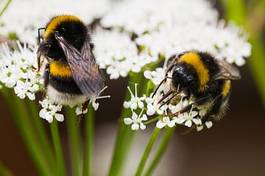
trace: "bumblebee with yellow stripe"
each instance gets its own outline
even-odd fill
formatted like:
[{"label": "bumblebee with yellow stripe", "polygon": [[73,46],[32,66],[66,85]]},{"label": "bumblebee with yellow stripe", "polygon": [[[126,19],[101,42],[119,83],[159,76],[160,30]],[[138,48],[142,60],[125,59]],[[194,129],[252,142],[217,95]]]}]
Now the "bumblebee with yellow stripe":
[{"label": "bumblebee with yellow stripe", "polygon": [[38,57],[38,71],[41,67],[41,60],[47,60],[44,71],[45,86],[47,90],[47,96],[56,103],[73,106],[80,104],[97,97],[104,86],[104,82],[100,71],[95,61],[95,58],[92,52],[92,45],[88,29],[84,23],[77,17],[70,15],[59,15],[61,16],[56,16],[51,19],[46,26],[43,35],[38,37],[41,39],[37,53]]},{"label": "bumblebee with yellow stripe", "polygon": [[240,79],[240,74],[237,68],[229,64],[224,61],[218,60],[209,54],[201,52],[193,51],[185,52],[177,56],[173,56],[168,60],[167,65],[167,70],[165,79],[160,83],[155,92],[156,93],[160,86],[164,83],[169,82],[166,80],[170,80],[170,90],[164,94],[159,103],[166,104],[172,102],[177,95],[181,92],[185,94],[186,98],[191,99],[195,102],[184,108],[180,111],[173,115],[189,111],[192,108],[202,109],[206,110],[204,115],[199,115],[203,123],[210,119],[219,119],[223,116],[227,106],[229,97],[231,92],[231,80]]}]

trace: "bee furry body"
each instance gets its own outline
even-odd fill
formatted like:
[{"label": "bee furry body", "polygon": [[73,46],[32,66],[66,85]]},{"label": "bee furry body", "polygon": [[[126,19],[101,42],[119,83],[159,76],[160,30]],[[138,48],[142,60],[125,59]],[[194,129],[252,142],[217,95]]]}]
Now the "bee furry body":
[{"label": "bee furry body", "polygon": [[89,99],[97,97],[104,85],[98,66],[96,65],[94,55],[93,56],[88,30],[84,23],[77,17],[69,15],[62,15],[53,17],[46,26],[43,36],[42,35],[43,40],[40,44],[38,51],[38,63],[40,68],[40,58],[44,58],[49,62],[45,65],[44,78],[47,95],[53,102],[65,105],[69,105],[72,106],[86,102]]},{"label": "bee furry body", "polygon": [[[170,80],[170,90],[162,99],[167,100],[164,104],[169,102],[173,100],[174,96],[177,96],[180,92],[184,92],[187,99],[192,100],[193,103],[182,110],[182,112],[190,110],[192,108],[198,110],[200,117],[204,123],[209,119],[219,120],[224,114],[227,108],[228,102],[231,92],[231,80],[240,78],[239,71],[234,67],[222,61],[216,59],[212,56],[206,53],[194,51],[183,53],[177,56],[173,56],[168,60],[166,77],[161,83],[169,78]],[[167,98],[171,96],[170,100]]]}]

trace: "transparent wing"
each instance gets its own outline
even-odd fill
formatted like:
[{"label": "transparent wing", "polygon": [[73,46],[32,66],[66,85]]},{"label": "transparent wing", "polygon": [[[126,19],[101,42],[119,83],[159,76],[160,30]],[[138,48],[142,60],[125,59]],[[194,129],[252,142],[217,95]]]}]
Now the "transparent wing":
[{"label": "transparent wing", "polygon": [[80,89],[82,93],[90,97],[93,96],[98,96],[99,92],[103,89],[104,85],[104,82],[95,60],[94,56],[92,53],[89,43],[89,37],[88,39],[85,43],[81,51],[81,53],[64,39],[64,38],[57,33],[55,33],[55,37],[59,43],[64,52],[69,65],[73,75],[73,77],[75,81]]},{"label": "transparent wing", "polygon": [[235,66],[231,65],[226,62],[222,60],[217,60],[218,66],[219,64],[220,72],[216,75],[215,80],[222,79],[237,80],[241,78],[240,72],[239,71]]}]

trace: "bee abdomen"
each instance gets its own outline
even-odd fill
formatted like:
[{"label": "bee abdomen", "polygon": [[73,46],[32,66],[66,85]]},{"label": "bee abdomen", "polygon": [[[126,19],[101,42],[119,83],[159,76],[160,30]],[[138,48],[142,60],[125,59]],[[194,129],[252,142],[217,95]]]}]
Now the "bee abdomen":
[{"label": "bee abdomen", "polygon": [[64,93],[75,94],[82,94],[82,93],[72,77],[63,78],[61,77],[57,77],[50,75],[49,84],[50,85],[55,89],[60,92]]}]

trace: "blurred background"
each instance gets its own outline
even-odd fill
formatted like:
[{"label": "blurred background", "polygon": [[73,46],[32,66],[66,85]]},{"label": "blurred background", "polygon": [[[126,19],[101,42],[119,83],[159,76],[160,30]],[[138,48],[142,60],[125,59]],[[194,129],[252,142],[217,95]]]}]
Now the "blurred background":
[{"label": "blurred background", "polygon": [[[235,81],[233,85],[233,91],[230,102],[230,107],[225,117],[212,128],[199,133],[190,133],[186,135],[182,135],[184,129],[177,129],[174,136],[171,140],[170,146],[167,152],[155,173],[158,176],[171,176],[175,175],[184,176],[251,176],[265,176],[265,112],[264,103],[262,103],[262,87],[258,83],[255,64],[253,65],[254,60],[249,58],[246,65],[240,68],[242,76],[241,81]],[[107,172],[115,139],[117,121],[120,113],[124,97],[127,83],[126,79],[108,81],[109,88],[106,93],[112,95],[112,98],[101,102],[102,107],[96,112],[95,151],[94,175],[98,176],[102,176]],[[37,175],[36,171],[30,157],[27,152],[19,133],[7,110],[8,109],[2,97],[0,97],[0,160],[16,175],[26,176]],[[221,17],[225,18],[230,17],[250,31],[250,35],[258,33],[262,42],[263,53],[264,53],[265,35],[265,7],[259,7],[264,4],[262,0],[244,1],[247,8],[246,20],[243,24],[237,16],[237,14],[231,14],[219,0],[210,2],[220,11]],[[137,132],[132,151],[129,156],[130,160],[126,166],[125,175],[131,175],[131,171],[135,170],[140,157],[147,143],[150,131]],[[67,152],[67,147],[66,134],[64,125],[60,124],[63,145]],[[48,123],[43,120],[48,132]],[[263,55],[263,63],[265,59],[265,55]]]}]

